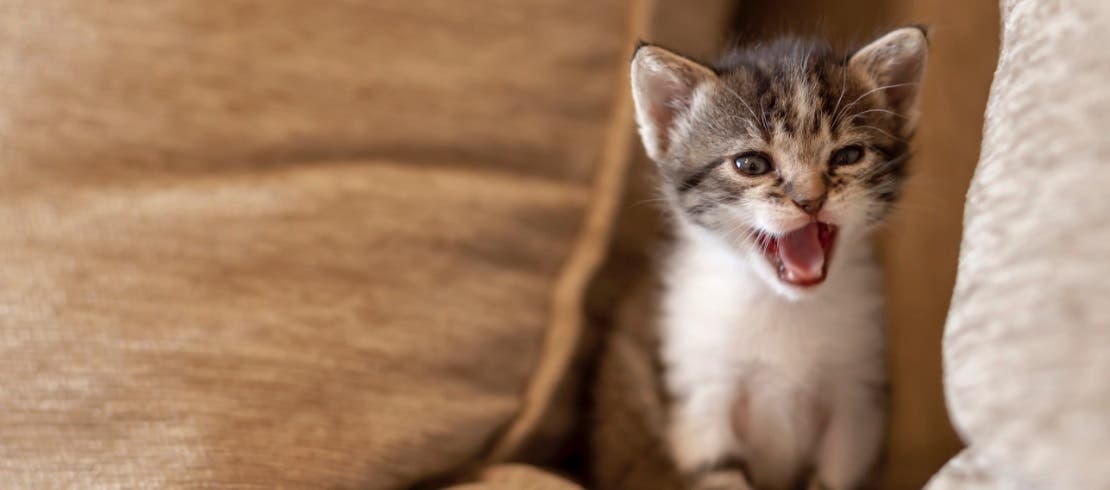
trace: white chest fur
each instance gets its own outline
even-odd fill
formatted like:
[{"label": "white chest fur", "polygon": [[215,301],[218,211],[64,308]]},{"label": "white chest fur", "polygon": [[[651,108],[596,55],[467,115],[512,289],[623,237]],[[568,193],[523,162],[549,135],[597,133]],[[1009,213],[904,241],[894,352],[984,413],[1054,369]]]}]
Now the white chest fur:
[{"label": "white chest fur", "polygon": [[[773,488],[785,484],[820,454],[823,434],[838,405],[872,404],[863,411],[881,425],[882,414],[877,398],[866,395],[884,382],[881,282],[878,268],[866,243],[842,243],[830,266],[827,282],[805,297],[790,300],[772,290],[741,255],[715,237],[686,228],[667,265],[661,323],[662,347],[666,386],[676,401],[672,411],[671,441],[679,467],[688,470],[706,466],[725,458],[745,459],[755,477]],[[861,410],[851,407],[854,416]]]}]

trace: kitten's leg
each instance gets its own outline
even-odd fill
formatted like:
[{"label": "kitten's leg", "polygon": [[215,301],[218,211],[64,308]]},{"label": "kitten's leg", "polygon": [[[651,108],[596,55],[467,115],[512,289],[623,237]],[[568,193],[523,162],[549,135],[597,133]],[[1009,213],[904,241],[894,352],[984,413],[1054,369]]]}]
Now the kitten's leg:
[{"label": "kitten's leg", "polygon": [[672,454],[679,470],[690,482],[693,488],[707,490],[750,490],[745,473],[745,464],[742,448],[733,428],[730,416],[736,397],[735,389],[725,386],[702,385],[690,390],[685,397],[676,399],[672,408],[669,435]]},{"label": "kitten's leg", "polygon": [[875,390],[859,387],[853,387],[841,391],[830,412],[827,426],[818,449],[815,474],[810,486],[811,490],[848,490],[856,488],[862,483],[874,463],[880,450],[885,414],[882,394]]}]

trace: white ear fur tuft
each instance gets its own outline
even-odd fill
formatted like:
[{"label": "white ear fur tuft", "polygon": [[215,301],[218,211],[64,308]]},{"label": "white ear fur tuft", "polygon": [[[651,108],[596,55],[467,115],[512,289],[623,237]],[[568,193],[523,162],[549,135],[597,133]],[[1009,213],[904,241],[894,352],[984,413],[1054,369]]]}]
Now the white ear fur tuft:
[{"label": "white ear fur tuft", "polygon": [[849,60],[849,68],[859,75],[872,80],[883,93],[894,110],[906,117],[907,123],[905,130],[911,131],[916,123],[917,115],[917,98],[925,70],[928,47],[928,43],[925,30],[920,27],[904,27],[892,31],[857,51]]},{"label": "white ear fur tuft", "polygon": [[660,162],[672,144],[673,132],[680,119],[689,111],[697,88],[701,83],[715,79],[716,75],[705,66],[660,47],[642,44],[636,51],[631,62],[631,80],[636,116],[644,146],[649,157]]}]

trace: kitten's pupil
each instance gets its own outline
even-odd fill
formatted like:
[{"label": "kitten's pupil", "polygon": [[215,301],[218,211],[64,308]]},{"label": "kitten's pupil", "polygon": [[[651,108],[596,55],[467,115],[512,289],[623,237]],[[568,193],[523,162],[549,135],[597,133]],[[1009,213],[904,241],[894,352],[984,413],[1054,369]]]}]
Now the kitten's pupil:
[{"label": "kitten's pupil", "polygon": [[832,157],[830,159],[830,163],[834,165],[847,165],[860,161],[863,155],[863,149],[859,146],[854,145],[842,148],[833,153]]},{"label": "kitten's pupil", "polygon": [[746,175],[753,176],[763,175],[771,170],[771,164],[767,158],[759,154],[751,153],[738,156],[734,160],[734,165],[737,170]]}]

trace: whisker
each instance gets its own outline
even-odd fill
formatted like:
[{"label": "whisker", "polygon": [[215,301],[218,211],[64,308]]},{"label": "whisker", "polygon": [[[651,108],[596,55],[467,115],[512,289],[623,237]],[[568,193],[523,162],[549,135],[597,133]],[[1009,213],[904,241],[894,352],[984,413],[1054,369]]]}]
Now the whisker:
[{"label": "whisker", "polygon": [[766,132],[770,133],[770,130],[768,128],[767,115],[766,117],[765,107],[761,99],[760,104],[761,121],[762,126]]},{"label": "whisker", "polygon": [[858,112],[847,118],[847,120],[851,120],[864,114],[872,112],[879,112],[888,114],[899,118],[906,119],[906,117],[893,111],[885,109],[878,108],[874,108]]},{"label": "whisker", "polygon": [[903,164],[909,159],[910,155],[908,152],[904,154],[894,158],[882,161],[860,173],[858,177],[860,179],[869,179],[879,174],[887,172],[894,167]]},{"label": "whisker", "polygon": [[668,202],[668,198],[651,198],[647,199],[640,200],[631,204],[631,207],[636,207],[644,205],[653,204],[664,203]]},{"label": "whisker", "polygon": [[[754,111],[748,103],[736,92],[730,87],[726,85],[722,84],[722,86],[726,91],[732,95],[739,101],[740,101],[749,112],[754,120],[759,120]],[[766,131],[767,129],[766,127],[764,123],[763,130]]]},{"label": "whisker", "polygon": [[874,126],[866,125],[855,126],[857,127],[867,129],[872,129],[881,133],[892,139],[898,141],[905,142],[905,140],[896,136],[892,135],[886,131],[880,128]]},{"label": "whisker", "polygon": [[[919,81],[907,83],[895,84],[883,86],[867,91],[852,102],[844,107],[845,112],[864,98],[873,93],[882,90],[901,87],[920,85]],[[839,121],[840,113],[839,112],[833,121]]]},{"label": "whisker", "polygon": [[[838,116],[841,102],[846,91],[846,75],[848,70],[846,65],[842,71],[842,89],[837,101],[836,107],[834,109],[833,114]],[[837,124],[836,123],[835,116],[834,117],[833,125]]]},{"label": "whisker", "polygon": [[[740,243],[748,239],[748,235],[750,234],[750,229],[747,229],[741,222],[729,227],[722,231],[727,241],[736,243]],[[739,235],[741,236],[736,236],[736,232],[744,232]]]}]

